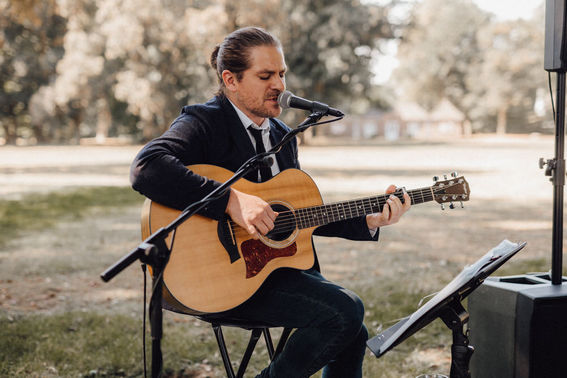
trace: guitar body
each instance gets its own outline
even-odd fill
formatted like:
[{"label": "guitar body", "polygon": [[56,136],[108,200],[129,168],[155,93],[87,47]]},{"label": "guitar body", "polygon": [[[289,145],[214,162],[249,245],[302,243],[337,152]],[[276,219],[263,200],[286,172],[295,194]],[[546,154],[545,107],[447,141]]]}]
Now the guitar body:
[{"label": "guitar body", "polygon": [[[388,194],[324,205],[317,186],[307,174],[297,169],[287,169],[265,183],[254,183],[242,178],[233,184],[234,189],[263,198],[278,213],[273,231],[257,240],[252,239],[246,231],[227,217],[220,221],[197,215],[192,216],[179,226],[176,232],[171,233],[166,241],[171,248],[170,259],[164,271],[164,298],[169,309],[183,313],[200,314],[223,312],[240,305],[252,296],[272,272],[280,268],[309,269],[314,265],[314,253],[310,239],[316,226],[382,211],[391,194],[403,200],[405,191],[400,189]],[[452,178],[436,182],[433,186],[407,191],[413,205],[434,200],[441,204],[456,201],[468,201],[470,196],[470,188],[464,177],[457,177],[455,172]],[[180,211],[146,200],[142,212],[142,238],[146,239],[160,228],[167,226],[180,215]],[[233,173],[223,168],[201,164],[187,167],[198,174],[223,183],[232,177]]]},{"label": "guitar body", "polygon": [[[199,314],[221,312],[236,307],[251,297],[274,270],[284,267],[306,270],[314,266],[314,252],[312,247],[311,238],[314,228],[298,228],[292,223],[288,233],[258,240],[251,239],[250,235],[228,218],[221,222],[195,214],[181,225],[175,233],[170,259],[164,271],[165,298],[179,311]],[[234,184],[233,188],[246,193],[256,195],[271,204],[274,209],[280,213],[294,214],[296,209],[321,205],[322,199],[319,190],[311,178],[305,173],[296,169],[290,169],[282,172],[265,183],[254,183],[242,178]],[[166,226],[182,213],[146,199],[142,212],[142,234],[143,240],[160,228]],[[198,174],[222,182],[227,180],[234,174],[223,168],[202,164],[187,167]],[[166,242],[171,246],[171,234]]]}]

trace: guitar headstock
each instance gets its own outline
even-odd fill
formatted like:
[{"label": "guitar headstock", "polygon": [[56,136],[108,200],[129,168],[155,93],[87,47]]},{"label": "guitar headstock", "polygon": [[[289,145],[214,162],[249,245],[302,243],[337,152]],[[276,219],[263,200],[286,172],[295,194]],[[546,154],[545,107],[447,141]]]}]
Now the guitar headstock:
[{"label": "guitar headstock", "polygon": [[432,186],[432,190],[435,201],[441,204],[442,209],[444,209],[444,203],[450,203],[450,209],[454,208],[453,202],[460,202],[463,208],[462,201],[468,201],[470,196],[470,189],[468,183],[463,176],[458,176],[456,172],[452,172],[450,180],[445,176],[445,180],[440,181],[438,177],[434,177],[435,184]]}]

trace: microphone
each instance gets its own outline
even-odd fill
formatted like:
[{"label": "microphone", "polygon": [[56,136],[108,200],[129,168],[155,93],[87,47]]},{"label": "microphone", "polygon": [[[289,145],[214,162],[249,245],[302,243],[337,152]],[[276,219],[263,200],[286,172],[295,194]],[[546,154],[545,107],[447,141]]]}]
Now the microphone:
[{"label": "microphone", "polygon": [[294,108],[316,112],[337,117],[341,117],[345,115],[340,110],[332,108],[325,104],[320,102],[307,100],[303,98],[294,95],[289,91],[285,91],[280,93],[278,97],[278,105],[284,109],[290,108]]}]

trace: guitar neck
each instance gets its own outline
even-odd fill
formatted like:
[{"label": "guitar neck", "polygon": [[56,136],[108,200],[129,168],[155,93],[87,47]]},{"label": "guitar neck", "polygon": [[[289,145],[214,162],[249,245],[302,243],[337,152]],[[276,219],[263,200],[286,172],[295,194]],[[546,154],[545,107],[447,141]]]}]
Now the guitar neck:
[{"label": "guitar neck", "polygon": [[[296,215],[297,224],[300,229],[323,225],[337,221],[350,219],[378,212],[381,212],[388,198],[393,195],[403,201],[403,192],[399,190],[391,194],[388,194],[347,201],[312,207],[304,208],[296,210]],[[408,191],[412,205],[424,203],[434,200],[433,187],[428,187]]]}]

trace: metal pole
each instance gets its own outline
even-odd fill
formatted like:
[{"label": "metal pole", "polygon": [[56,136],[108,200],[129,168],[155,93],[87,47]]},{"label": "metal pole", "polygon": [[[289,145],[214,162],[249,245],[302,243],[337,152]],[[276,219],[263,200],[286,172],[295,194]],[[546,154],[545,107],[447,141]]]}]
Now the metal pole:
[{"label": "metal pole", "polygon": [[565,101],[566,79],[565,71],[557,72],[557,107],[556,124],[555,147],[555,166],[553,170],[554,200],[552,247],[552,265],[551,276],[553,285],[560,285],[562,282],[562,265],[563,243],[563,212],[565,176],[564,142],[565,130]]}]

